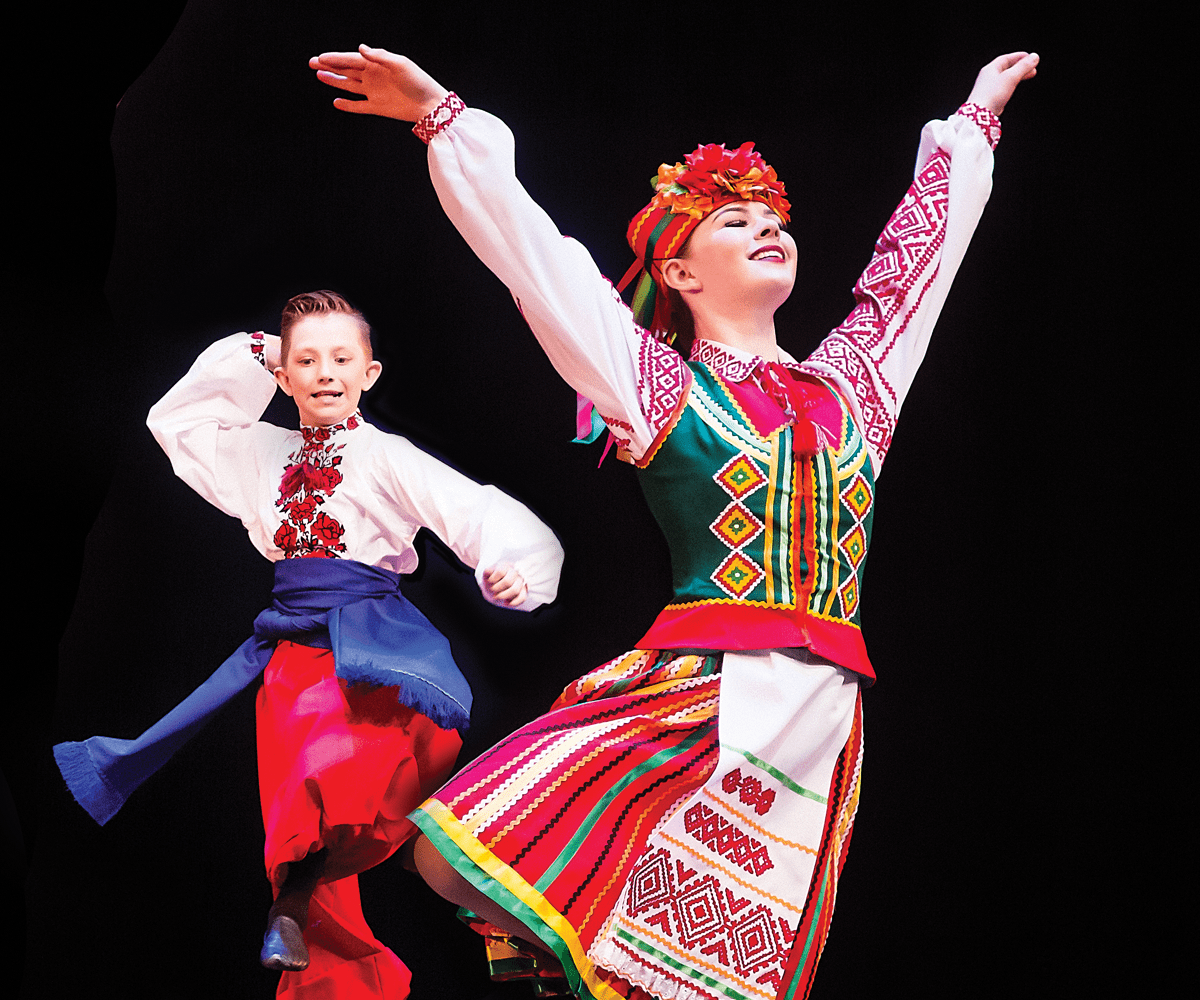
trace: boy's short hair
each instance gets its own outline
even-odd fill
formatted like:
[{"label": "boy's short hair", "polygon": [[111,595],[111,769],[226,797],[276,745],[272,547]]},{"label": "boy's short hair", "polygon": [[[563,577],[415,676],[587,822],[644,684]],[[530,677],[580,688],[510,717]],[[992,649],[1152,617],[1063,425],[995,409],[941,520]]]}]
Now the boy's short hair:
[{"label": "boy's short hair", "polygon": [[299,321],[307,316],[338,313],[352,316],[358,322],[368,362],[373,360],[371,327],[361,312],[338,293],[328,290],[319,290],[295,295],[283,307],[280,324],[281,360],[285,365],[290,344],[291,330]]}]

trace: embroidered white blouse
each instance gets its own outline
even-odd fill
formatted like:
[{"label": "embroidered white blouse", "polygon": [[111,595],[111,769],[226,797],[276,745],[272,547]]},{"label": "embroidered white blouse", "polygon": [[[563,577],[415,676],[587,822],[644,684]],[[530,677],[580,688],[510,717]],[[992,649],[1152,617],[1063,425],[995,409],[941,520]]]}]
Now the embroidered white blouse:
[{"label": "embroidered white blouse", "polygon": [[495,487],[478,484],[413,445],[407,438],[381,431],[356,413],[333,427],[289,430],[259,420],[276,390],[276,382],[256,358],[256,335],[238,333],[214,343],[201,354],[187,374],[151,409],[146,422],[180,478],[221,511],[241,519],[255,548],[271,561],[292,557],[349,558],[398,573],[411,573],[419,563],[412,541],[422,526],[432,531],[474,572],[481,591],[489,599],[483,575],[496,567],[514,567],[526,581],[529,595],[518,610],[529,611],[555,599],[564,552],[552,531],[524,506]]},{"label": "embroidered white blouse", "polygon": [[[595,405],[629,458],[637,463],[669,419],[690,379],[681,357],[643,331],[583,246],[561,235],[544,211],[529,197],[515,176],[512,134],[502,122],[451,95],[413,130],[427,143],[431,178],[444,210],[478,256],[509,287],[532,330],[560,375]],[[968,103],[947,120],[929,122],[922,132],[913,182],[876,243],[872,259],[854,286],[856,307],[806,361],[798,363],[780,351],[782,363],[834,381],[851,405],[868,446],[876,476],[887,452],[901,406],[925,352],[935,323],[991,190],[992,150],[1000,136],[999,119],[987,109]],[[736,368],[747,358],[723,346],[697,340],[692,357],[706,350],[715,361],[726,355]],[[747,376],[758,359],[748,359]]]}]

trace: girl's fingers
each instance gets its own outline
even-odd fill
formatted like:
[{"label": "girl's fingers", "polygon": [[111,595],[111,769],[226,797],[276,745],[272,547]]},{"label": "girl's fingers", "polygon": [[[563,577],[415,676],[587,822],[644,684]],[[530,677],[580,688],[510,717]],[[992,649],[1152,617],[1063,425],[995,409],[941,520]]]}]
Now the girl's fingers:
[{"label": "girl's fingers", "polygon": [[309,59],[309,66],[315,69],[328,68],[337,70],[346,69],[363,69],[368,62],[359,52],[326,52]]},{"label": "girl's fingers", "polygon": [[370,102],[366,100],[352,100],[344,98],[335,98],[333,102],[334,107],[338,110],[361,114],[368,113],[374,113],[370,106]]},{"label": "girl's fingers", "polygon": [[362,80],[337,74],[324,70],[317,72],[318,80],[333,87],[357,94],[365,93]]}]

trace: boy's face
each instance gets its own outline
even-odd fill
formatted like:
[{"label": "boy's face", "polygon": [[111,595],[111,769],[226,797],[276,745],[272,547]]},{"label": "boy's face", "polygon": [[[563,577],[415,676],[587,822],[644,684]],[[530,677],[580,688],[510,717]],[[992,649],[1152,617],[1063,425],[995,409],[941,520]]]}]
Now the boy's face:
[{"label": "boy's face", "polygon": [[381,363],[368,359],[362,328],[353,316],[337,313],[307,315],[292,327],[288,356],[284,364],[275,371],[276,380],[286,393],[295,399],[303,425],[326,426],[338,423],[350,416],[357,409],[362,392],[372,386],[381,372]]}]

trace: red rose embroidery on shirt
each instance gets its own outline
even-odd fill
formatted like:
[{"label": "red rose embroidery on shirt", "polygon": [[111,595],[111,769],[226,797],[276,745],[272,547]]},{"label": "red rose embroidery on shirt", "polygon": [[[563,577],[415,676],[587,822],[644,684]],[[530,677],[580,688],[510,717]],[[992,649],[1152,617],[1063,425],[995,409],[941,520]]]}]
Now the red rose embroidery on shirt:
[{"label": "red rose embroidery on shirt", "polygon": [[317,517],[312,527],[313,535],[327,544],[336,548],[345,529],[336,519],[330,517],[322,511]]},{"label": "red rose embroidery on shirt", "polygon": [[297,532],[293,525],[285,521],[280,526],[276,532],[273,539],[275,545],[287,552],[296,548]]},{"label": "red rose embroidery on shirt", "polygon": [[301,500],[293,500],[284,506],[290,520],[304,525],[315,516],[318,504],[322,502],[322,498],[310,495]]},{"label": "red rose embroidery on shirt", "polygon": [[331,467],[314,469],[306,473],[305,479],[308,489],[317,493],[330,494],[342,481],[342,474],[336,469]]},{"label": "red rose embroidery on shirt", "polygon": [[275,505],[284,512],[285,520],[275,534],[274,542],[284,553],[285,558],[307,557],[336,558],[347,549],[341,539],[346,530],[338,520],[319,508],[343,481],[343,475],[337,468],[343,459],[339,453],[345,444],[328,443],[336,431],[356,429],[361,422],[356,415],[352,415],[344,424],[327,427],[302,427],[304,442],[300,448],[290,456],[280,481],[280,496]]}]

